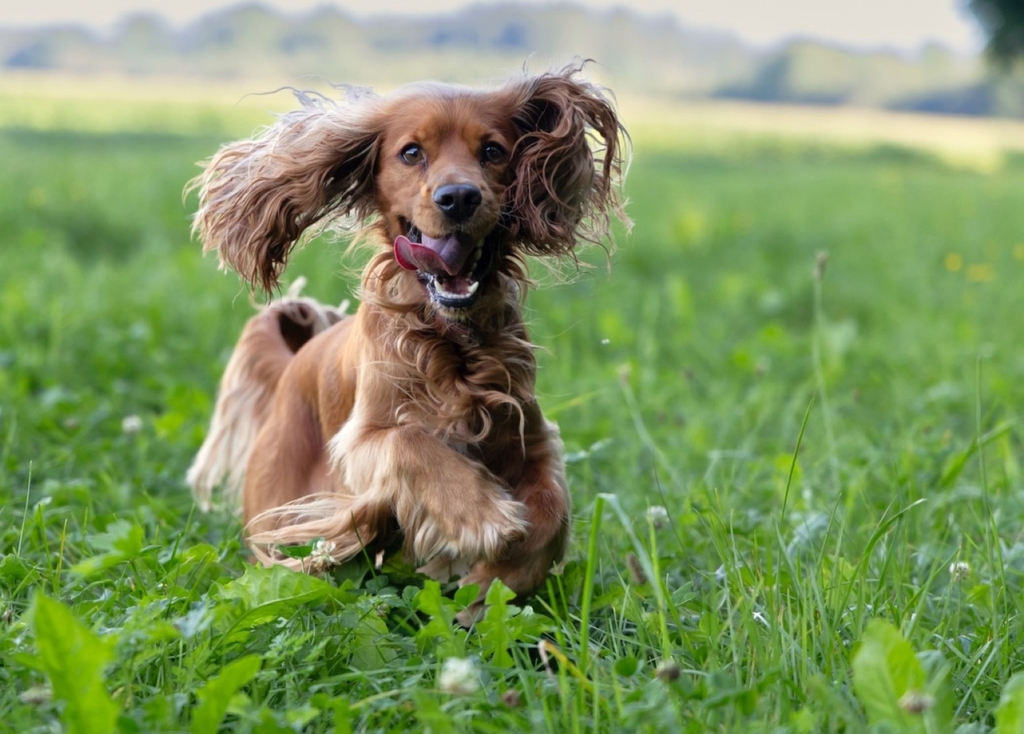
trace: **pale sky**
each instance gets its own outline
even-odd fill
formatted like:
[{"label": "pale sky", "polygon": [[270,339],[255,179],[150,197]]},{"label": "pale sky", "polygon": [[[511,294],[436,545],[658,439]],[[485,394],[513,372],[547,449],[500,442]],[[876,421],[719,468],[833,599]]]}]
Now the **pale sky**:
[{"label": "pale sky", "polygon": [[[963,8],[965,0],[578,0],[581,5],[603,8],[622,4],[642,13],[671,13],[688,27],[729,31],[758,46],[771,44],[796,36],[808,36],[856,47],[886,46],[912,52],[928,41],[938,41],[958,51],[969,52],[980,50],[983,40],[974,20]],[[0,26],[22,26],[58,22],[74,22],[101,29],[109,27],[126,14],[144,11],[155,12],[178,26],[211,11],[238,3],[226,0],[7,0],[0,11]],[[290,13],[298,13],[331,3],[354,15],[383,14],[419,15],[450,11],[468,5],[467,0],[326,0],[262,0],[262,4]],[[485,5],[497,0],[482,0]]]}]

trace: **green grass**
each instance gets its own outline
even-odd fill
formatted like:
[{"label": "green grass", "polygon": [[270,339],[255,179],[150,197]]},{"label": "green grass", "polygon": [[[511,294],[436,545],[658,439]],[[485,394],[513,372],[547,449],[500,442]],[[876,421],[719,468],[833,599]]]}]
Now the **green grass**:
[{"label": "green grass", "polygon": [[[622,238],[609,273],[598,250],[571,284],[546,286],[530,294],[529,319],[541,352],[538,392],[566,439],[576,522],[570,559],[563,572],[521,610],[496,593],[487,619],[467,633],[450,622],[466,596],[425,583],[397,566],[376,574],[359,562],[320,579],[248,567],[237,520],[224,512],[198,513],[182,481],[202,439],[220,372],[251,307],[236,277],[221,274],[190,239],[181,186],[224,136],[51,132],[0,130],[0,614],[0,729],[88,731],[484,731],[856,731],[887,722],[893,730],[952,731],[954,724],[1013,731],[1021,679],[1002,691],[1024,664],[1024,507],[1019,410],[1024,401],[1024,327],[1019,298],[1024,269],[1024,168],[1013,163],[989,175],[954,169],[902,148],[855,151],[793,145],[743,145],[744,156],[639,145],[628,186],[635,232]],[[289,275],[309,278],[307,292],[329,302],[349,297],[353,281],[338,245],[314,243],[293,263]],[[450,657],[475,660],[478,689],[461,695],[441,690],[441,672]],[[668,523],[659,528],[646,518],[649,506],[667,507]]]}]

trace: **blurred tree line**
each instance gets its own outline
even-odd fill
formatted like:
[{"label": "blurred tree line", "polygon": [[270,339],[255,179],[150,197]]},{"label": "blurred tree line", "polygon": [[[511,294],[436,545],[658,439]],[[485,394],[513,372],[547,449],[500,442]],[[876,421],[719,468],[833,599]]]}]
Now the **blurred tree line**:
[{"label": "blurred tree line", "polygon": [[[251,88],[307,84],[306,79],[384,87],[426,77],[457,82],[480,82],[521,69],[525,61],[534,70],[563,65],[577,56],[599,60],[590,73],[616,89],[686,98],[722,98],[818,105],[844,105],[955,114],[1024,116],[1024,72],[932,44],[911,55],[889,50],[856,51],[802,38],[768,50],[752,48],[731,35],[688,29],[671,16],[650,16],[623,9],[595,10],[568,3],[549,5],[476,5],[448,15],[356,19],[328,5],[300,15],[283,15],[260,5],[246,4],[218,11],[182,28],[174,28],[156,14],[135,14],[124,19],[111,33],[101,34],[68,25],[29,29],[0,28],[0,71],[67,72],[78,74],[119,74],[147,78],[246,79]],[[1010,60],[1024,51],[1024,0],[947,0],[968,3],[990,36],[989,55]]]},{"label": "blurred tree line", "polygon": [[979,21],[989,38],[987,49],[990,56],[1002,64],[1007,65],[1024,55],[1024,0],[970,0],[969,6]]}]

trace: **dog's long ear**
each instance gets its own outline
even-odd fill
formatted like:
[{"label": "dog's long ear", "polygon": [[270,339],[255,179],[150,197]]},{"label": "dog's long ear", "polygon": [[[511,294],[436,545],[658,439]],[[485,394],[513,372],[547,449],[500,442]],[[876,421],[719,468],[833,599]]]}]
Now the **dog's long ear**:
[{"label": "dog's long ear", "polygon": [[193,227],[204,244],[204,251],[217,250],[222,266],[229,265],[253,286],[270,292],[276,285],[289,256],[305,230],[332,215],[365,217],[374,209],[374,173],[382,118],[376,96],[339,104],[299,94],[304,108],[283,115],[276,123],[252,139],[227,144],[206,163],[205,171],[189,184],[189,190],[199,188],[199,207]]},{"label": "dog's long ear", "polygon": [[529,254],[558,255],[571,253],[579,239],[597,243],[607,235],[610,217],[614,215],[628,225],[619,191],[628,139],[613,106],[598,87],[576,78],[579,67],[570,67],[560,72],[544,74],[513,83],[505,91],[511,95],[514,123],[520,135],[511,156],[515,177],[508,192],[507,211],[510,218],[509,231]]}]

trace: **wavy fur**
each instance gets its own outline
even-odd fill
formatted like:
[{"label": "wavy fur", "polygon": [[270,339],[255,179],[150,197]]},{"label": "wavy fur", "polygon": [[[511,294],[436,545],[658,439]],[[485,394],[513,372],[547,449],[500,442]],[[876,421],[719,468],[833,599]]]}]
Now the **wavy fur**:
[{"label": "wavy fur", "polygon": [[[569,526],[569,500],[557,427],[544,419],[534,395],[536,360],[522,317],[527,255],[573,256],[579,242],[605,242],[611,217],[626,221],[618,188],[628,138],[603,90],[578,78],[578,66],[481,91],[432,83],[415,85],[388,96],[363,95],[336,102],[301,94],[303,105],[254,138],[225,146],[191,185],[201,193],[194,227],[204,245],[254,286],[271,292],[304,232],[344,222],[364,222],[363,241],[378,249],[363,272],[358,313],[344,320],[333,310],[318,311],[337,322],[327,328],[285,333],[277,316],[295,307],[295,298],[275,301],[247,326],[226,371],[211,431],[188,477],[204,507],[213,483],[227,477],[229,487],[241,485],[249,545],[259,560],[311,571],[366,550],[400,544],[435,576],[468,569],[462,581],[487,585],[497,576],[519,593],[534,590],[564,553]],[[463,251],[446,273],[428,259],[411,270],[398,263],[391,243],[422,234]],[[475,191],[474,203],[455,215],[439,196],[454,185]],[[313,560],[290,559],[276,548],[322,537]]]}]

